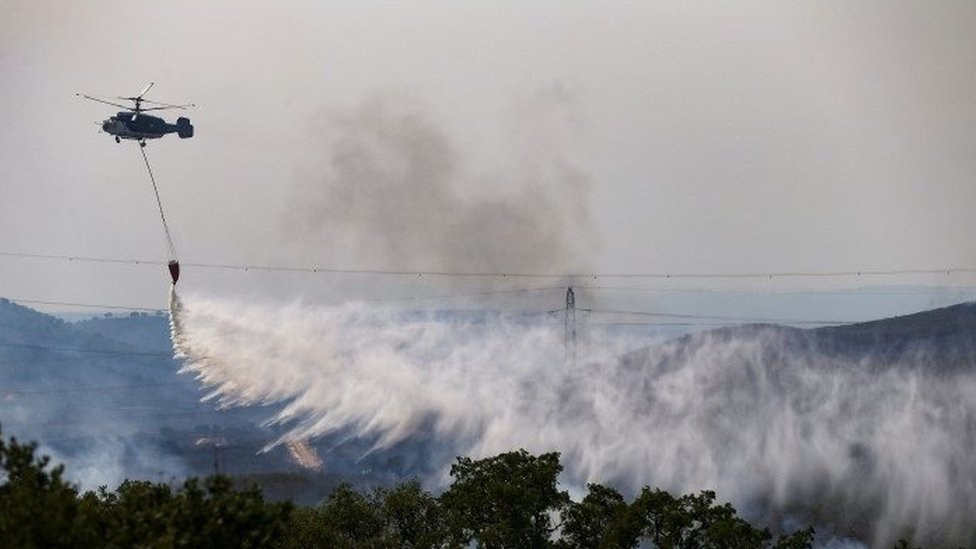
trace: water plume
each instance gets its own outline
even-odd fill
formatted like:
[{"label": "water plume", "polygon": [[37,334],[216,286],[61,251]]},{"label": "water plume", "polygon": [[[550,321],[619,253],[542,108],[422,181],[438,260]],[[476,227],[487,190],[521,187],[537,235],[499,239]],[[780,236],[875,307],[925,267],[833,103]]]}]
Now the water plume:
[{"label": "water plume", "polygon": [[796,520],[825,524],[838,533],[881,547],[902,534],[930,544],[970,543],[976,536],[971,518],[976,512],[976,380],[971,368],[939,368],[921,351],[890,365],[829,356],[804,341],[803,331],[769,327],[709,332],[649,347],[634,337],[599,335],[586,340],[575,363],[565,361],[561,324],[494,317],[476,324],[445,312],[425,314],[354,304],[332,307],[244,303],[195,297],[183,301],[172,293],[173,344],[187,371],[213,390],[209,396],[224,406],[282,403],[271,421],[285,425],[287,434],[271,444],[305,441],[341,431],[376,440],[377,447],[388,447],[411,437],[429,437],[450,445],[454,455],[486,456],[520,447],[536,452],[560,450],[570,482],[599,481],[634,491],[646,484],[683,492],[709,488],[774,527]]}]

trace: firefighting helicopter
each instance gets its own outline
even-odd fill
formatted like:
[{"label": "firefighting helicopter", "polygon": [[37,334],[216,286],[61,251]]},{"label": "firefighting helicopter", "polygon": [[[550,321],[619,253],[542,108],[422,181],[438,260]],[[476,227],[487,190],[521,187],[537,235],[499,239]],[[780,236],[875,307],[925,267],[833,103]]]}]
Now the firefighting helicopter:
[{"label": "firefighting helicopter", "polygon": [[[75,95],[94,101],[125,109],[101,123],[102,130],[115,136],[115,142],[120,143],[122,139],[139,141],[140,146],[145,147],[147,139],[156,139],[170,133],[177,133],[180,138],[191,138],[194,134],[194,128],[187,117],[178,117],[175,124],[169,124],[162,118],[144,113],[148,111],[171,109],[183,109],[196,106],[192,104],[178,105],[168,104],[144,99],[145,94],[153,87],[154,82],[150,82],[138,95],[130,97],[115,97],[115,99],[134,102],[134,108],[101,98],[78,93]],[[143,107],[143,102],[155,106]]]}]

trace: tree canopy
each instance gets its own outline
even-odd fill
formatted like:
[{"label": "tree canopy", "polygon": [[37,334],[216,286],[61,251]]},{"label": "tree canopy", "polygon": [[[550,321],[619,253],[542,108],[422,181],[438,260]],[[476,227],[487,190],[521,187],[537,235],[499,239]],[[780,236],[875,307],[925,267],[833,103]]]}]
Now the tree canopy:
[{"label": "tree canopy", "polygon": [[729,503],[718,503],[714,491],[675,496],[663,490],[646,487],[630,501],[612,487],[589,483],[586,495],[577,503],[559,488],[558,477],[563,468],[556,453],[532,455],[522,449],[478,460],[460,456],[450,470],[454,482],[439,496],[426,491],[416,479],[392,487],[361,490],[342,483],[317,507],[296,507],[288,502],[267,502],[257,488],[236,489],[231,479],[223,476],[188,480],[178,486],[142,481],[126,481],[116,489],[82,493],[64,478],[64,468],[36,455],[36,445],[0,438],[0,547],[39,548],[78,547],[130,548],[221,547],[273,547],[283,549],[340,548],[553,548],[635,548],[642,545],[666,549],[700,548],[795,549],[810,547],[815,535],[811,527],[778,537],[745,521]]}]

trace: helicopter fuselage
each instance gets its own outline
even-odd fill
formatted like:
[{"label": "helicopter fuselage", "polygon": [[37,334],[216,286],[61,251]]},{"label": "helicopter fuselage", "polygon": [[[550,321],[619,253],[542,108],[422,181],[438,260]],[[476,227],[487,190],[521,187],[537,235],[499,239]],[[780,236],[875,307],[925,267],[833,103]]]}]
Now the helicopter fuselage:
[{"label": "helicopter fuselage", "polygon": [[116,137],[117,142],[121,139],[144,141],[148,139],[158,139],[169,133],[176,133],[182,138],[188,138],[193,136],[193,128],[188,118],[179,118],[176,124],[169,124],[162,118],[142,113],[127,112],[123,111],[102,122],[102,130]]}]

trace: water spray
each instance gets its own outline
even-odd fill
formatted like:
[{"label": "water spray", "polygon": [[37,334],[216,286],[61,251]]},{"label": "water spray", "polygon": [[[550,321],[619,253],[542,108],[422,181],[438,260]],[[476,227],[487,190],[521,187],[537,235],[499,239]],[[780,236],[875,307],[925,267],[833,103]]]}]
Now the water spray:
[{"label": "water spray", "polygon": [[[564,326],[504,322],[471,324],[433,314],[425,315],[357,304],[334,307],[278,306],[194,298],[184,304],[171,288],[173,343],[184,369],[212,390],[207,397],[222,407],[279,403],[279,411],[268,420],[285,428],[285,434],[268,444],[304,449],[307,442],[336,433],[352,433],[385,449],[417,436],[447,446],[449,455],[487,456],[521,447],[533,452],[561,451],[572,482],[597,481],[635,490],[646,484],[684,493],[708,488],[762,519],[793,513],[828,522],[875,544],[893,542],[888,536],[908,528],[921,539],[960,543],[976,536],[971,519],[976,513],[976,377],[969,368],[943,369],[923,350],[892,363],[839,358],[804,349],[794,330],[773,328],[709,332],[651,347],[638,338],[612,335],[588,338],[576,361],[565,361]],[[830,500],[831,504],[810,516],[812,504]]]}]

